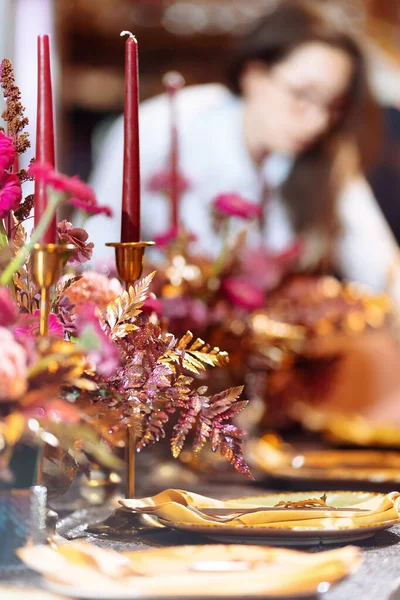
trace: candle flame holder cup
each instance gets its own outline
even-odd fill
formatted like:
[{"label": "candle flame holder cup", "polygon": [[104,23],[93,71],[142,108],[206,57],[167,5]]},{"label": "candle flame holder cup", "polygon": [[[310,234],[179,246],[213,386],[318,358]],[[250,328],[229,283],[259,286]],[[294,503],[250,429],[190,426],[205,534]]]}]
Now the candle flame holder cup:
[{"label": "candle flame holder cup", "polygon": [[[106,243],[106,246],[115,248],[116,266],[119,278],[126,283],[126,289],[129,289],[141,275],[143,270],[145,249],[156,244],[152,241],[144,241],[142,242],[132,242]],[[125,494],[127,498],[133,498],[135,494],[135,455],[136,437],[134,429],[128,425],[125,445],[126,463],[126,487]]]},{"label": "candle flame holder cup", "polygon": [[146,241],[142,242],[106,243],[106,246],[115,248],[116,268],[120,279],[125,282],[127,290],[141,276],[144,262],[144,255],[146,247],[150,247],[155,245],[155,242],[151,241]]},{"label": "candle flame holder cup", "polygon": [[48,337],[48,320],[51,302],[50,293],[50,288],[57,282],[61,275],[68,254],[74,250],[75,246],[71,244],[35,244],[32,254],[32,271],[33,277],[40,289],[40,336],[44,337]]}]

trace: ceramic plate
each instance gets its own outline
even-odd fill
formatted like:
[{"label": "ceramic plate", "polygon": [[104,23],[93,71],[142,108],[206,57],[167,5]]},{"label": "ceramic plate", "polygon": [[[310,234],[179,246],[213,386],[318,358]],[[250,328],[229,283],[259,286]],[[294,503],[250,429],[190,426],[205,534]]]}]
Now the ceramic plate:
[{"label": "ceramic plate", "polygon": [[[171,600],[175,598],[233,598],[238,597],[289,600],[314,597],[324,593],[335,583],[357,570],[362,560],[359,548],[348,547],[326,552],[311,554],[291,550],[268,548],[258,546],[246,547],[235,545],[206,545],[202,546],[180,546],[160,548],[123,554],[129,558],[142,575],[129,580],[110,580],[110,589],[104,589],[104,582],[101,587],[92,579],[92,590],[85,588],[86,577],[82,580],[80,586],[44,580],[44,585],[51,591],[88,600],[116,600],[165,598]],[[67,575],[71,580],[72,572]]]},{"label": "ceramic plate", "polygon": [[[232,526],[227,525],[215,527],[211,524],[203,525],[197,525],[185,523],[175,523],[161,519],[158,521],[167,527],[204,535],[216,541],[227,543],[264,543],[270,545],[304,546],[309,545],[348,543],[363,540],[371,537],[378,532],[387,529],[400,522],[400,518],[396,518],[369,525],[357,525],[346,527],[340,527],[324,528],[320,527],[250,526]],[[321,492],[312,491],[262,495],[235,499],[229,501],[241,506],[252,505],[272,507],[281,501],[297,501],[321,496]],[[385,494],[369,492],[336,491],[327,493],[327,504],[339,508],[350,508],[355,505],[376,497],[384,498]]]},{"label": "ceramic plate", "polygon": [[318,481],[322,486],[324,482],[344,482],[353,486],[362,483],[373,485],[382,485],[386,488],[395,489],[400,487],[400,452],[365,450],[325,450],[304,452],[296,454],[295,450],[291,448],[280,450],[271,448],[260,440],[250,451],[251,459],[258,469],[270,476],[279,479],[313,482]]}]

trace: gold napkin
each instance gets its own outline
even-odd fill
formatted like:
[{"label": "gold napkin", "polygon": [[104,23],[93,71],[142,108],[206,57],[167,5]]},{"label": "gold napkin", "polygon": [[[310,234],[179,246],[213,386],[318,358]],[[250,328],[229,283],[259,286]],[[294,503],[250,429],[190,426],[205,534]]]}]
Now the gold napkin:
[{"label": "gold napkin", "polygon": [[[182,490],[169,489],[151,498],[120,500],[120,503],[125,510],[136,511],[137,509],[148,508],[157,516],[172,523],[182,523],[196,525],[211,525],[215,527],[240,527],[244,526],[255,527],[296,527],[324,529],[356,527],[370,525],[375,525],[388,521],[394,521],[399,520],[400,495],[397,491],[386,495],[378,494],[367,500],[348,507],[367,510],[369,512],[345,511],[328,509],[324,510],[306,509],[269,510],[249,514],[233,519],[227,523],[219,523],[190,511],[190,506],[197,508],[226,508],[243,507],[244,502],[239,499],[224,501],[217,500]],[[248,497],[245,503],[246,508],[257,507],[257,497],[253,497],[250,505]],[[304,499],[319,496],[321,492],[304,492]]]},{"label": "gold napkin", "polygon": [[[319,553],[311,553],[257,546],[226,545],[184,546],[160,548],[119,554],[112,550],[97,548],[93,544],[72,541],[64,544],[56,549],[45,546],[24,547],[18,551],[20,558],[30,567],[44,575],[50,586],[59,583],[69,586],[68,590],[71,595],[83,595],[95,598],[99,592],[112,598],[122,594],[126,596],[130,589],[135,597],[140,596],[144,598],[161,597],[175,598],[204,597],[214,598],[218,597],[273,596],[284,594],[294,598],[298,595],[314,595],[320,582],[334,583],[357,569],[362,560],[360,550],[351,546]],[[211,571],[218,564],[228,566],[228,570],[219,572]],[[120,570],[121,561],[130,566],[128,570]],[[245,567],[238,570],[237,565]]]}]

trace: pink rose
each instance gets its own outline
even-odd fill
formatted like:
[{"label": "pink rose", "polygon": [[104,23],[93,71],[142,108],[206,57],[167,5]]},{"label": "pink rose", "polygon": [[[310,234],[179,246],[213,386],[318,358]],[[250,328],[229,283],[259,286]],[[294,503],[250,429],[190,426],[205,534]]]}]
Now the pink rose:
[{"label": "pink rose", "polygon": [[79,313],[81,305],[91,302],[103,311],[108,304],[123,292],[122,286],[116,278],[109,278],[103,274],[90,271],[84,272],[81,278],[64,291],[65,294],[75,306],[73,312]]},{"label": "pink rose", "polygon": [[220,194],[213,199],[213,206],[215,210],[224,215],[230,216],[234,216],[245,219],[253,219],[259,217],[261,214],[261,207],[257,204],[244,199],[239,194],[231,193],[223,193],[225,194]]},{"label": "pink rose", "polygon": [[25,350],[14,338],[11,332],[0,326],[0,344],[1,350],[0,373],[0,402],[17,400],[27,391],[27,355]]},{"label": "pink rose", "polygon": [[14,174],[6,173],[2,181],[3,186],[0,190],[0,219],[5,218],[11,210],[16,210],[18,207],[22,198],[22,190],[19,178]]},{"label": "pink rose", "polygon": [[14,162],[16,154],[14,143],[12,138],[7,136],[4,132],[0,131],[0,174],[9,169],[10,169]]},{"label": "pink rose", "polygon": [[222,290],[227,299],[235,306],[236,306],[250,312],[260,308],[265,305],[265,298],[262,290],[248,281],[244,278],[236,277],[238,278],[226,278],[222,283]]}]

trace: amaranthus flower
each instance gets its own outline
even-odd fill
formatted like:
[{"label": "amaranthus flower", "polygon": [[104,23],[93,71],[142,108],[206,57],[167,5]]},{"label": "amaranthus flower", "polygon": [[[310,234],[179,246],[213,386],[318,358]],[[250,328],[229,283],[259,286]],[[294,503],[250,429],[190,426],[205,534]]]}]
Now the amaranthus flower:
[{"label": "amaranthus flower", "polygon": [[229,216],[234,216],[245,219],[253,219],[259,217],[261,214],[261,208],[258,204],[249,201],[245,199],[238,194],[234,193],[224,193],[216,196],[213,201],[213,206],[215,210],[224,215]]},{"label": "amaranthus flower", "polygon": [[0,219],[5,218],[11,210],[15,210],[18,208],[22,198],[22,192],[20,180],[15,174],[6,173],[2,180],[2,186],[0,190]]}]

